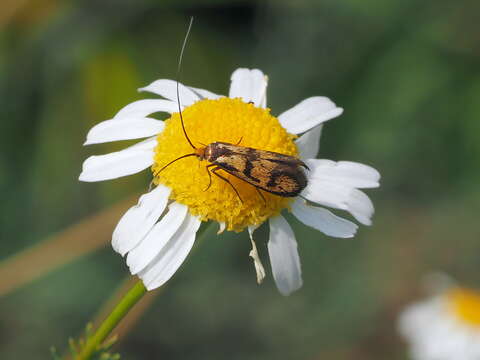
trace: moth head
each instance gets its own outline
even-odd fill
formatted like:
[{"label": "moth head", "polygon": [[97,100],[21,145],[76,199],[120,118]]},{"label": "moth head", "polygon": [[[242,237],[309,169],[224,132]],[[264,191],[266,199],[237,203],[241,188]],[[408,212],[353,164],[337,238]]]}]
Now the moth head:
[{"label": "moth head", "polygon": [[208,159],[211,155],[211,150],[210,146],[208,146],[204,147],[196,148],[195,151],[196,156],[201,160],[203,160]]}]

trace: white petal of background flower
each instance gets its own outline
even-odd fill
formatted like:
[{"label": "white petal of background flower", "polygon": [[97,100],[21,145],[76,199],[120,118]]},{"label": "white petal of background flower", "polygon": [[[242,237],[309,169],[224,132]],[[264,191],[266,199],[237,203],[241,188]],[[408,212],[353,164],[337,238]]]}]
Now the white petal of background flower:
[{"label": "white petal of background flower", "polygon": [[300,262],[295,236],[290,226],[284,218],[280,215],[269,219],[270,232],[268,244],[268,248],[273,276],[276,283],[277,287],[281,294],[288,295],[302,286],[302,282]]},{"label": "white petal of background flower", "polygon": [[267,78],[259,69],[253,69],[239,68],[232,73],[231,78],[231,82],[229,94],[229,98],[242,98],[243,101],[247,103],[251,101],[258,107],[266,107],[266,98]]},{"label": "white petal of background flower", "polygon": [[122,108],[114,117],[114,119],[135,118],[141,118],[145,117],[154,113],[161,112],[172,113],[178,111],[178,107],[177,103],[169,100],[157,99],[145,99],[143,100],[139,100],[129,104]]},{"label": "white petal of background flower", "polygon": [[219,95],[204,89],[199,88],[189,87],[192,91],[199,95],[200,98],[211,99],[213,100],[218,99],[225,96],[221,95]]},{"label": "white petal of background flower", "polygon": [[409,342],[411,357],[414,360],[478,360],[480,357],[480,332],[478,328],[462,322],[454,316],[450,308],[451,304],[441,296],[437,296],[425,301],[408,306],[400,315],[398,325],[400,334]]},{"label": "white petal of background flower", "polygon": [[312,97],[304,100],[290,109],[279,115],[278,118],[281,124],[289,133],[296,134],[302,133],[326,121],[336,117],[343,113],[343,109],[338,107],[327,97]]},{"label": "white petal of background flower", "polygon": [[[161,79],[155,81],[149,85],[145,87],[139,89],[139,91],[146,91],[154,93],[172,101],[177,104],[177,81],[166,79]],[[178,86],[180,101],[182,107],[190,106],[191,105],[200,99],[195,92],[179,82]]]},{"label": "white petal of background flower", "polygon": [[318,153],[320,144],[320,138],[323,125],[319,125],[306,132],[298,138],[295,142],[298,148],[299,152],[299,158],[304,160],[316,157]]},{"label": "white petal of background flower", "polygon": [[201,222],[197,217],[188,214],[185,218],[182,224],[174,235],[170,238],[157,255],[146,268],[139,273],[139,276],[143,281],[148,290],[154,289],[162,285],[171,278],[184,261],[193,246],[195,240],[196,234]]},{"label": "white petal of background flower", "polygon": [[182,224],[187,214],[188,207],[182,204],[174,202],[168,206],[168,211],[135,248],[128,253],[126,261],[131,273],[134,275],[144,269],[159,253],[172,237]]},{"label": "white petal of background flower", "polygon": [[165,210],[171,190],[171,189],[163,185],[159,185],[153,190],[148,193],[141,196],[138,203],[127,211],[120,220],[113,233],[112,240],[112,245],[115,251],[119,253],[123,256],[137,245],[152,228]]},{"label": "white petal of background flower", "polygon": [[310,170],[309,173],[309,179],[313,179],[325,181],[330,181],[334,183],[356,188],[374,188],[379,186],[380,175],[378,171],[371,167],[363,164],[347,161],[343,161],[335,162],[330,160],[320,159],[309,159],[305,161]]},{"label": "white petal of background flower", "polygon": [[292,213],[302,222],[306,225],[318,230],[329,236],[341,238],[350,238],[354,236],[358,228],[358,226],[352,222],[337,216],[328,210],[323,208],[307,205],[303,199],[297,199],[292,205]]},{"label": "white petal of background flower", "polygon": [[311,201],[322,205],[348,211],[360,222],[365,225],[371,225],[370,217],[373,215],[374,209],[371,201],[366,194],[357,189],[347,186],[329,181],[318,180],[309,178],[307,186],[302,192],[302,196]]},{"label": "white petal of background flower", "polygon": [[103,121],[92,128],[87,135],[87,139],[84,145],[96,144],[114,141],[134,139],[147,137],[158,134],[163,131],[165,125],[163,121],[149,118],[126,118],[121,121],[114,119]]},{"label": "white petal of background flower", "polygon": [[105,155],[93,156],[84,161],[82,172],[79,177],[80,181],[90,182],[107,180],[129,175],[134,174],[143,170],[152,165],[154,154],[153,150],[157,143],[156,138],[153,137],[120,151],[111,153]]}]

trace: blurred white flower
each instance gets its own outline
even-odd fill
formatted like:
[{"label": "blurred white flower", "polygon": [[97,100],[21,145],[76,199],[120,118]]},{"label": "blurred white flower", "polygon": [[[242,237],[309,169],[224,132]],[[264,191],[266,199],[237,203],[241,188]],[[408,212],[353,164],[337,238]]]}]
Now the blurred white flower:
[{"label": "blurred white flower", "polygon": [[408,306],[400,315],[398,324],[401,335],[408,342],[410,355],[413,360],[480,360],[480,292],[466,288],[456,287],[451,287],[423,301]]}]

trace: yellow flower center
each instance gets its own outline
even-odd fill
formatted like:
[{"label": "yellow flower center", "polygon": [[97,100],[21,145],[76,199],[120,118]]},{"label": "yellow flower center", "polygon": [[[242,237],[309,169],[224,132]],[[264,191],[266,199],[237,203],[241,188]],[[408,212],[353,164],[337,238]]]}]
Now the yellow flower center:
[{"label": "yellow flower center", "polygon": [[480,326],[480,292],[469,289],[463,288],[455,288],[447,294],[451,308],[455,315],[464,322],[468,324],[476,326]]},{"label": "yellow flower center", "polygon": [[[209,163],[194,156],[178,160],[158,173],[169,162],[183,155],[194,153],[183,132],[179,114],[175,112],[165,123],[165,130],[158,135],[158,144],[155,150],[154,162],[152,169],[155,184],[164,184],[172,189],[171,198],[180,203],[187,205],[191,214],[198,216],[204,221],[212,220],[225,224],[228,230],[239,231],[250,225],[259,225],[268,218],[277,214],[283,209],[289,206],[290,199],[261,191],[265,201],[254,186],[222,170],[217,173],[229,180],[241,196],[241,201],[229,184],[214,174],[211,175],[211,186],[206,167]],[[288,133],[280,124],[277,118],[270,114],[270,109],[258,108],[239,99],[222,98],[215,100],[200,100],[182,111],[186,131],[195,147],[202,148],[214,142],[225,142],[241,146],[276,152],[297,157],[297,148],[293,141],[295,136]]]}]

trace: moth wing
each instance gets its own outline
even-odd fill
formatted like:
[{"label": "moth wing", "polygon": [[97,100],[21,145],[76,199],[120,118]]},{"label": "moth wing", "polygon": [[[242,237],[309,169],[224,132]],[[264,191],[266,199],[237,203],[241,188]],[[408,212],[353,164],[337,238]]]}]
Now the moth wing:
[{"label": "moth wing", "polygon": [[287,197],[297,196],[305,187],[307,182],[306,177],[300,166],[307,166],[300,160],[291,156],[281,154],[228,144],[222,144],[224,148],[228,147],[229,153],[218,157],[214,163],[230,174],[258,188],[276,195]]}]

